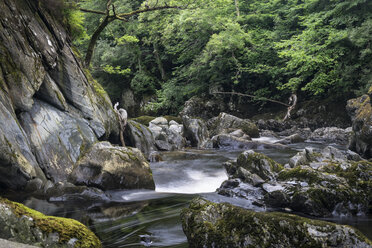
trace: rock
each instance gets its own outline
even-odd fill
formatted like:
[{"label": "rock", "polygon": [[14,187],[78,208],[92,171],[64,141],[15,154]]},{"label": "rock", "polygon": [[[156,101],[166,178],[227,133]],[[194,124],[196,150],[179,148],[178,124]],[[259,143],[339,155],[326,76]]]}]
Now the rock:
[{"label": "rock", "polygon": [[197,247],[291,247],[295,248],[304,246],[315,247],[323,247],[326,243],[328,247],[372,247],[372,242],[355,229],[349,226],[345,226],[323,221],[309,219],[290,214],[274,212],[268,213],[254,212],[250,210],[239,208],[227,203],[216,204],[200,198],[196,198],[191,202],[189,208],[183,210],[181,216],[183,229],[187,237],[190,248]]},{"label": "rock", "polygon": [[56,182],[65,180],[80,155],[99,139],[106,139],[110,136],[117,136],[119,131],[117,119],[107,94],[102,88],[81,65],[79,59],[74,53],[69,39],[61,24],[44,8],[44,3],[27,0],[11,1],[5,0],[0,2],[0,21],[3,25],[0,31],[0,144],[1,151],[0,158],[0,184],[3,189],[25,190],[26,185],[28,190],[35,189],[43,190],[48,179]]},{"label": "rock", "polygon": [[151,121],[150,122],[150,126],[152,125],[159,126],[163,125],[168,126],[168,122],[167,119],[166,119],[163,117],[158,117],[156,118]]},{"label": "rock", "polygon": [[167,151],[178,150],[184,148],[186,143],[183,137],[183,126],[177,123],[176,121],[172,120],[168,123],[167,119],[163,117],[159,117],[149,122],[149,130],[152,132],[155,139],[156,148],[162,151]]},{"label": "rock", "polygon": [[296,126],[294,126],[289,129],[287,129],[283,131],[276,133],[280,136],[290,136],[294,134],[296,134],[304,140],[308,139],[312,133],[311,129],[309,128],[300,128]]},{"label": "rock", "polygon": [[98,140],[88,121],[53,107],[50,105],[36,99],[33,106],[29,112],[21,113],[20,118],[22,127],[28,135],[29,141],[31,144],[32,150],[35,155],[40,166],[48,178],[52,179],[53,182],[65,181],[72,170],[74,165],[84,150],[92,146]]},{"label": "rock", "polygon": [[70,176],[70,181],[77,185],[83,185],[95,187],[105,190],[116,189],[154,189],[155,187],[150,167],[148,163],[139,150],[135,148],[123,147],[115,147],[107,142],[99,142],[94,145],[78,162]]},{"label": "rock", "polygon": [[125,136],[126,136],[125,140],[129,142],[129,145],[137,148],[144,154],[146,158],[149,158],[150,154],[155,151],[157,150],[155,146],[155,139],[152,131],[153,129],[150,130],[149,128],[143,125],[132,120],[129,120],[126,127],[125,132]]},{"label": "rock", "polygon": [[31,147],[28,137],[19,122],[16,115],[10,99],[1,89],[0,91],[0,151],[0,183],[4,188],[17,189],[21,189],[25,187],[28,181],[36,177],[40,178],[41,180],[46,181],[45,175],[40,168]]},{"label": "rock", "polygon": [[249,150],[242,153],[238,156],[236,165],[238,168],[241,167],[247,170],[252,173],[256,174],[260,177],[265,180],[275,180],[275,177],[276,173],[283,169],[283,166],[277,163],[273,160],[266,156],[262,154],[254,152],[253,150]]},{"label": "rock", "polygon": [[351,130],[349,129],[345,129],[334,127],[328,127],[324,128],[321,128],[317,129],[310,135],[309,140],[316,141],[331,143],[344,144],[344,145],[348,144],[349,138],[351,134]]},{"label": "rock", "polygon": [[220,113],[218,117],[214,119],[214,123],[210,123],[209,129],[212,136],[218,135],[219,134],[223,134],[230,133],[239,129],[240,129],[247,135],[253,138],[255,138],[259,137],[259,131],[256,125],[248,120],[241,119],[237,117],[224,113]]},{"label": "rock", "polygon": [[221,105],[221,101],[215,100],[217,99],[207,100],[196,96],[192,96],[189,100],[185,102],[183,110],[179,113],[180,116],[184,116],[197,117],[202,118],[206,120],[218,115],[220,112],[225,110],[225,106]]},{"label": "rock", "polygon": [[66,100],[63,95],[63,94],[60,90],[55,82],[50,76],[51,75],[47,74],[44,79],[44,81],[41,86],[39,90],[36,94],[37,97],[46,102],[59,109],[63,111],[67,111],[68,110],[68,106]]},{"label": "rock", "polygon": [[171,145],[166,141],[162,140],[157,140],[156,139],[155,144],[158,150],[163,151],[171,151],[172,149]]},{"label": "rock", "polygon": [[20,243],[10,241],[2,239],[0,239],[0,248],[37,248],[37,246],[33,246]]},{"label": "rock", "polygon": [[192,119],[187,116],[183,116],[184,133],[184,137],[191,142],[192,147],[203,148],[206,146],[209,138],[209,133],[205,123],[202,120],[198,119]]},{"label": "rock", "polygon": [[268,137],[279,138],[279,135],[274,132],[275,131],[267,130],[260,130],[260,137]]},{"label": "rock", "polygon": [[352,119],[353,123],[352,128],[353,132],[351,136],[351,140],[349,145],[349,149],[356,152],[365,158],[372,158],[372,109],[371,104],[370,95],[364,95],[356,99],[349,100],[347,106],[347,110]]},{"label": "rock", "polygon": [[295,134],[291,135],[280,140],[275,142],[276,143],[283,144],[287,144],[300,143],[305,141],[304,137],[303,139],[299,134]]},{"label": "rock", "polygon": [[98,248],[102,247],[101,243],[94,233],[81,223],[75,220],[58,217],[46,216],[41,213],[26,207],[24,205],[0,198],[0,238],[27,244],[48,247],[74,247],[73,244],[77,247],[90,247]]},{"label": "rock", "polygon": [[[228,196],[244,198],[251,202],[255,197],[257,202],[267,207],[289,209],[306,214],[319,217],[330,216],[350,216],[371,213],[372,204],[372,163],[367,161],[359,160],[357,155],[349,151],[341,151],[331,146],[319,151],[307,148],[292,158],[290,163],[294,168],[284,168],[262,154],[258,154],[251,151],[247,151],[239,155],[237,161],[228,161],[224,165],[229,176],[229,181],[239,180],[238,187],[231,184],[223,183],[217,193]],[[244,182],[252,187],[243,184]]]}]

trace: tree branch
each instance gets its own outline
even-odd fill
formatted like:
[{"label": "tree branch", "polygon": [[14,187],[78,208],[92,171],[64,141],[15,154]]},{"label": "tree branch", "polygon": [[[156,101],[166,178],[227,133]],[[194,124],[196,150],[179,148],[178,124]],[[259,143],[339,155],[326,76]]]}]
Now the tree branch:
[{"label": "tree branch", "polygon": [[[235,92],[213,92],[213,94],[226,94],[242,96],[244,97],[257,98],[257,96],[246,94]],[[276,103],[283,105],[287,107],[291,107],[291,105],[275,100],[270,99],[266,98],[262,98],[257,100],[261,100],[268,101]]]},{"label": "tree branch", "polygon": [[101,15],[106,15],[106,13],[101,11],[93,10],[86,9],[82,8],[79,8],[80,11],[88,13],[100,14]]},{"label": "tree branch", "polygon": [[181,9],[181,7],[177,6],[160,6],[158,7],[154,7],[143,9],[139,9],[131,12],[118,14],[116,16],[121,18],[125,18],[140,14],[141,13],[143,13],[157,10],[170,9]]}]

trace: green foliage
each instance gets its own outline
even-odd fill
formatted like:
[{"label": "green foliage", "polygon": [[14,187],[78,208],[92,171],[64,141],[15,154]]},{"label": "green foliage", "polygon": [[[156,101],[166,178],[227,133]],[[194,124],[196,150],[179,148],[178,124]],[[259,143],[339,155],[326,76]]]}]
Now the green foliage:
[{"label": "green foliage", "polygon": [[114,67],[110,65],[107,65],[103,66],[103,71],[109,74],[116,74],[123,75],[127,75],[132,71],[129,68],[123,69],[122,70],[120,66],[118,66]]},{"label": "green foliage", "polygon": [[[285,1],[273,0],[262,1],[256,0],[239,0],[240,16],[237,18],[234,0],[196,0],[187,8],[147,12],[131,18],[126,22],[117,21],[110,24],[103,32],[98,40],[93,61],[94,75],[104,86],[114,100],[120,100],[121,91],[131,88],[139,98],[150,95],[157,98],[144,108],[154,111],[176,114],[187,99],[195,95],[202,95],[206,97],[216,90],[241,92],[258,96],[254,100],[268,98],[285,101],[291,92],[297,92],[303,99],[315,97],[337,97],[345,99],[364,93],[372,84],[372,11],[372,1],[364,0],[289,0]],[[113,0],[117,12],[129,12],[138,8],[145,8],[145,1]],[[84,22],[88,35],[91,35],[99,23],[101,16],[93,14],[86,14]],[[96,0],[80,1],[82,7],[99,10],[104,9],[104,1]],[[158,1],[158,7],[165,4],[183,6],[189,1],[185,0],[161,1],[153,0],[148,2],[150,6]],[[79,49],[85,51],[87,44],[87,37],[79,40]]]}]

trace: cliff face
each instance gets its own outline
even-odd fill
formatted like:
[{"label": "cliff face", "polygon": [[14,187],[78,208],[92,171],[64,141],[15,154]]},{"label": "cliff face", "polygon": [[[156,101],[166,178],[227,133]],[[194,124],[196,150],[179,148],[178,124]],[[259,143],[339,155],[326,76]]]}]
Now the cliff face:
[{"label": "cliff face", "polygon": [[109,98],[100,86],[91,79],[89,73],[85,72],[79,60],[74,53],[65,31],[62,26],[33,0],[0,0],[0,188],[21,189],[31,183],[41,189],[49,179],[54,183],[66,180],[80,156],[98,140],[103,140],[112,134],[116,135],[118,131],[117,120]]}]

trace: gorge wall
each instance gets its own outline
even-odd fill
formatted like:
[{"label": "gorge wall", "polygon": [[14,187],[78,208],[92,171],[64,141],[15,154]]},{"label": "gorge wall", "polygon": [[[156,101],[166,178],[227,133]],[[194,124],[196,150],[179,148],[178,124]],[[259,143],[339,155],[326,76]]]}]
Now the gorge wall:
[{"label": "gorge wall", "polygon": [[74,52],[69,38],[61,24],[52,17],[37,1],[29,0],[0,0],[0,178],[0,188],[7,189],[23,189],[28,187],[40,189],[66,180],[81,155],[99,140],[105,140],[111,135],[117,135],[118,131],[117,120],[109,98],[100,85],[93,80],[88,72],[84,70],[77,56]]}]

